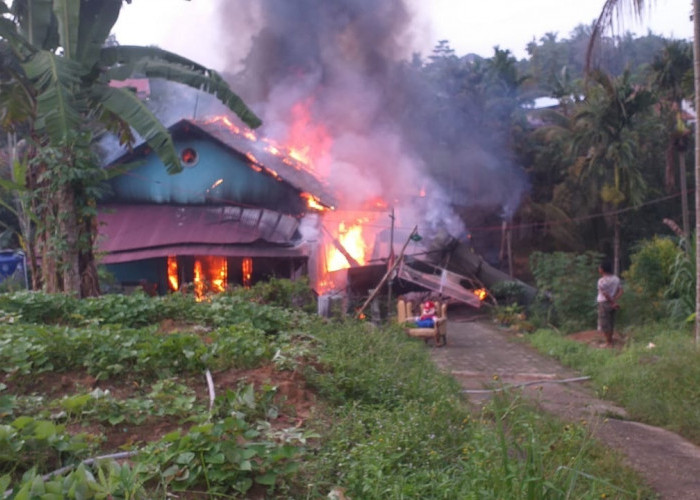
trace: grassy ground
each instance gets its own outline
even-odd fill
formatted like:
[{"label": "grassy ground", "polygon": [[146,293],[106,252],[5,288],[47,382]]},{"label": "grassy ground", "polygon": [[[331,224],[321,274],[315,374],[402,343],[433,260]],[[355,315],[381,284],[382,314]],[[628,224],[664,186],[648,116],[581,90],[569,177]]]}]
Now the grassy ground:
[{"label": "grassy ground", "polygon": [[627,343],[622,350],[602,350],[572,341],[552,330],[540,330],[527,337],[539,350],[592,377],[600,396],[614,401],[624,406],[632,419],[669,429],[700,445],[700,350],[695,345],[688,329],[666,324],[656,323],[637,327],[627,334]]},{"label": "grassy ground", "polygon": [[[585,425],[565,424],[540,414],[517,397],[497,398],[480,415],[471,415],[457,382],[437,371],[422,342],[409,339],[397,328],[376,328],[366,323],[327,321],[301,312],[294,293],[276,294],[279,306],[270,305],[271,288],[263,298],[250,291],[222,295],[200,304],[181,296],[162,298],[116,296],[77,302],[69,298],[29,294],[0,296],[0,364],[5,372],[0,380],[0,490],[15,498],[165,498],[174,494],[184,498],[326,498],[329,492],[342,490],[350,499],[442,498],[446,499],[651,498],[636,476],[620,465],[619,458],[594,444]],[[128,461],[112,458],[80,464],[84,459],[115,452],[129,453]],[[216,388],[215,400],[210,401],[203,374],[210,369]]]}]

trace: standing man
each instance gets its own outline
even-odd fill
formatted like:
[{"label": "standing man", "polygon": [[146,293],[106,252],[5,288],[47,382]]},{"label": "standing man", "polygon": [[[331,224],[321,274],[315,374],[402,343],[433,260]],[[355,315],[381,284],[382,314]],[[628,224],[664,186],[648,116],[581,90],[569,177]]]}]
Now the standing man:
[{"label": "standing man", "polygon": [[598,324],[598,329],[604,333],[608,347],[613,347],[613,338],[615,318],[615,314],[619,306],[617,302],[623,291],[620,278],[613,274],[611,262],[605,261],[600,264],[599,269],[600,277],[597,284]]}]

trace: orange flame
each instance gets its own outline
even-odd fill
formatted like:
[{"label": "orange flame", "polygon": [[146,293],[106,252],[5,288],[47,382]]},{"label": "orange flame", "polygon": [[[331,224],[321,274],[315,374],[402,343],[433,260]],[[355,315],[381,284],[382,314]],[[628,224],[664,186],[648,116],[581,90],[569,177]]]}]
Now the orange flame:
[{"label": "orange flame", "polygon": [[167,256],[167,272],[169,287],[171,291],[178,291],[179,287],[178,269],[177,258],[174,256]]},{"label": "orange flame", "polygon": [[226,257],[216,256],[200,256],[195,258],[194,267],[194,289],[195,297],[198,302],[203,300],[207,292],[220,293],[225,291],[227,286],[228,272],[227,260]]},{"label": "orange flame", "polygon": [[278,156],[281,155],[281,151],[276,146],[272,145],[268,145],[266,148],[266,150],[274,155]]},{"label": "orange flame", "polygon": [[200,260],[196,259],[194,263],[194,289],[195,299],[198,303],[204,299],[204,291],[205,285],[202,276],[202,265]]},{"label": "orange flame", "polygon": [[375,209],[385,210],[388,209],[389,205],[386,201],[379,197],[375,197],[370,199],[365,203],[365,207],[370,210]]},{"label": "orange flame", "polygon": [[288,146],[290,156],[301,163],[312,166],[316,171],[319,166],[319,160],[328,154],[333,140],[323,124],[314,123],[312,115],[313,96],[295,104],[291,109],[291,126],[285,141]]},{"label": "orange flame", "polygon": [[243,258],[242,263],[242,279],[243,283],[242,283],[245,288],[250,288],[252,280],[253,264],[252,258]]},{"label": "orange flame", "polygon": [[237,134],[241,134],[241,129],[232,122],[230,120],[228,117],[221,115],[223,116],[216,116],[211,119],[206,121],[206,123],[211,123],[222,124],[228,128],[232,131]]},{"label": "orange flame", "polygon": [[325,211],[326,207],[321,204],[319,199],[311,194],[303,191],[300,195],[303,199],[306,199],[307,205],[309,208],[320,211]]},{"label": "orange flame", "polygon": [[487,290],[483,288],[479,289],[477,289],[472,292],[479,298],[480,302],[481,301],[485,300],[487,298],[488,294]]},{"label": "orange flame", "polygon": [[[365,264],[365,255],[367,247],[363,238],[363,230],[362,225],[358,224],[347,227],[342,222],[339,227],[337,239],[351,257],[361,264]],[[327,269],[330,272],[348,268],[351,265],[341,251],[331,242],[327,247],[326,257]]]}]

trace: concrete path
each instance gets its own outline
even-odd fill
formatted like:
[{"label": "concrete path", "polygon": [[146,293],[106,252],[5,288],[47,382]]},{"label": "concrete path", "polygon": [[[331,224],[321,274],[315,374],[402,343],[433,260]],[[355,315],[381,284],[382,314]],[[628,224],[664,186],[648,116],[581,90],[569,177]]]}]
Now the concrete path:
[{"label": "concrete path", "polygon": [[487,320],[479,321],[455,318],[448,323],[447,347],[431,349],[431,355],[441,369],[453,375],[463,386],[473,404],[480,405],[493,393],[484,390],[509,385],[521,385],[523,395],[528,396],[544,410],[568,421],[587,420],[595,436],[603,443],[621,452],[627,458],[628,464],[646,478],[648,483],[662,498],[671,500],[700,499],[700,448],[672,433],[658,428],[626,420],[625,410],[597,397],[586,381],[556,382],[566,379],[580,379],[581,375],[540,354],[527,344],[515,341],[512,334],[506,333]]}]

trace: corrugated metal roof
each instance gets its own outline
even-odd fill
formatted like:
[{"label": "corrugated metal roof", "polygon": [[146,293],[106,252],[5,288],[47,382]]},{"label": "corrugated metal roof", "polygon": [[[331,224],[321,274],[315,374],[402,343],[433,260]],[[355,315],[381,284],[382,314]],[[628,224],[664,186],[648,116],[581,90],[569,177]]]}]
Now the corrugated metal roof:
[{"label": "corrugated metal roof", "polygon": [[458,301],[463,302],[476,308],[480,308],[482,304],[480,299],[475,295],[473,291],[461,286],[458,281],[467,278],[443,269],[440,275],[429,274],[417,270],[405,265],[401,265],[398,272],[399,278],[417,284],[442,295]]},{"label": "corrugated metal roof", "polygon": [[105,205],[100,207],[98,217],[100,237],[98,243],[99,251],[109,254],[182,245],[213,245],[234,246],[255,245],[263,247],[296,247],[300,241],[293,240],[299,223],[295,217],[264,209],[223,206],[218,207],[157,205]]},{"label": "corrugated metal roof", "polygon": [[233,130],[219,121],[187,120],[182,120],[169,128],[172,130],[190,125],[198,128],[215,138],[225,145],[243,154],[250,152],[254,157],[258,166],[271,175],[278,176],[301,191],[310,193],[317,197],[324,205],[335,206],[336,201],[332,195],[318,179],[310,172],[304,169],[303,165],[288,156],[279,156],[269,152],[261,141],[253,141],[242,134],[238,134]]}]

